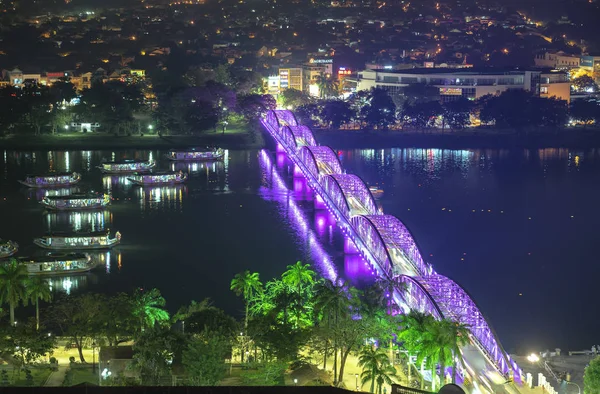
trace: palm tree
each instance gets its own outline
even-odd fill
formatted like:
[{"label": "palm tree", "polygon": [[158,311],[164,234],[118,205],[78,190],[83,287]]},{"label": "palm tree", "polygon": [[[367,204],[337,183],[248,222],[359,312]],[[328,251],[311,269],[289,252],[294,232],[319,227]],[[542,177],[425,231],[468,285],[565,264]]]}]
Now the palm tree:
[{"label": "palm tree", "polygon": [[8,263],[0,266],[0,303],[8,303],[10,308],[10,323],[13,327],[15,323],[14,312],[15,307],[21,302],[25,305],[27,302],[27,296],[26,283],[28,279],[28,272],[26,266],[18,263],[17,259],[11,259]]},{"label": "palm tree", "polygon": [[[327,317],[327,323],[330,329],[336,330],[341,320],[350,313],[351,300],[357,297],[351,297],[351,290],[347,283],[338,280],[334,282],[330,280],[325,280],[318,283],[315,289],[315,311],[319,314]],[[334,343],[334,363],[333,367],[334,373],[334,384],[337,384],[337,356],[338,350],[337,335],[334,335],[333,341]],[[327,353],[327,348],[324,353],[324,358],[326,361]]]},{"label": "palm tree", "polygon": [[439,361],[442,366],[442,381],[445,382],[445,366],[449,364],[452,368],[452,383],[455,383],[456,373],[456,359],[459,358],[462,364],[462,359],[460,356],[460,347],[467,345],[470,341],[469,336],[469,330],[467,325],[447,319],[443,319],[443,320],[436,322],[438,327],[437,330],[436,341],[440,347],[440,359]]},{"label": "palm tree", "polygon": [[384,351],[373,346],[366,346],[359,352],[359,361],[358,365],[364,370],[361,374],[361,380],[363,384],[371,381],[370,392],[374,394],[375,387],[375,383],[379,370],[384,366],[389,364],[388,358]]},{"label": "palm tree", "polygon": [[315,81],[317,86],[319,87],[319,93],[321,98],[328,97],[335,95],[339,91],[338,82],[332,78],[329,74],[325,74],[321,73],[321,74],[317,76]]},{"label": "palm tree", "polygon": [[[435,360],[434,369],[439,358],[436,352],[437,349],[434,342],[432,328],[435,324],[435,318],[431,315],[412,310],[407,314],[402,316],[401,321],[402,330],[398,333],[398,341],[403,343],[403,345],[410,355],[417,355],[417,363],[422,364],[426,359],[428,366],[431,366],[431,360]],[[421,375],[421,389],[424,389],[424,380]],[[408,368],[410,372],[410,356]]]},{"label": "palm tree", "polygon": [[36,309],[36,330],[40,331],[39,330],[39,300],[49,302],[52,298],[52,293],[50,289],[49,285],[47,281],[38,276],[29,280],[26,285],[27,293],[29,300],[33,303],[35,303]]},{"label": "palm tree", "polygon": [[260,281],[258,273],[251,273],[247,270],[243,272],[236,274],[232,280],[230,286],[230,290],[234,291],[239,296],[243,296],[245,303],[245,325],[244,323],[245,330],[247,330],[248,324],[249,307],[254,295],[262,290],[262,284]]},{"label": "palm tree", "polygon": [[169,320],[169,315],[167,311],[163,309],[166,304],[165,300],[158,289],[155,288],[145,293],[142,289],[136,289],[133,298],[133,313],[135,317],[139,319],[141,331],[143,331],[147,325],[149,327],[154,327],[156,323],[163,323]]},{"label": "palm tree", "polygon": [[302,294],[302,290],[304,285],[312,285],[314,282],[315,272],[310,269],[310,264],[304,264],[303,265],[301,261],[297,261],[294,265],[289,265],[287,270],[282,274],[282,278],[283,282],[292,288],[297,291],[298,294]]},{"label": "palm tree", "polygon": [[383,385],[385,384],[389,385],[393,384],[393,378],[395,379],[397,376],[396,369],[392,365],[389,364],[382,366],[382,368],[376,371],[377,375],[375,377],[376,383],[377,381],[378,394],[382,394]]}]

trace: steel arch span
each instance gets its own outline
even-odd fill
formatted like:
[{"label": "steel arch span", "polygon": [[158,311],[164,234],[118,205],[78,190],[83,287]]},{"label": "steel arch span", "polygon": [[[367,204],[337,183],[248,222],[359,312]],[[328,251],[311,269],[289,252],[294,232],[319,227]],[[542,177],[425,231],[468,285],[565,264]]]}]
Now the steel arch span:
[{"label": "steel arch span", "polygon": [[[384,277],[394,277],[394,271],[390,270],[395,258],[390,251],[389,245],[403,251],[404,256],[413,267],[406,272],[412,275],[400,275],[400,280],[407,284],[408,291],[398,289],[391,295],[396,303],[406,311],[414,309],[429,313],[438,318],[448,318],[469,325],[471,344],[461,348],[462,357],[471,374],[493,392],[503,393],[514,392],[505,386],[506,378],[514,377],[516,382],[522,382],[522,372],[517,365],[502,348],[493,331],[474,302],[464,289],[451,280],[434,272],[432,267],[423,261],[413,237],[399,219],[378,212],[373,197],[364,182],[357,176],[344,174],[340,164],[340,174],[327,174],[319,172],[318,159],[314,153],[316,148],[323,149],[327,147],[307,146],[298,149],[296,143],[288,144],[282,133],[282,127],[297,121],[290,111],[270,111],[261,121],[265,128],[285,151],[289,159],[294,163],[318,196],[324,201],[325,205],[337,220],[340,228],[356,246],[359,252],[377,275]],[[491,380],[490,372],[497,375]],[[471,366],[478,372],[473,372]]]},{"label": "steel arch span", "polygon": [[308,126],[303,125],[293,126],[283,126],[282,133],[287,132],[283,130],[288,130],[294,136],[295,142],[297,147],[306,146],[314,146],[318,145],[315,139],[311,130]]},{"label": "steel arch span", "polygon": [[320,176],[332,174],[342,174],[343,172],[339,158],[335,152],[328,146],[303,146],[298,153],[300,159],[315,178],[319,179]]},{"label": "steel arch span", "polygon": [[336,205],[342,212],[347,220],[353,216],[363,214],[375,215],[378,213],[375,201],[370,191],[360,177],[352,174],[331,174],[322,178],[322,184],[325,190],[332,198]]},{"label": "steel arch span", "polygon": [[275,126],[278,128],[285,126],[298,126],[297,120],[293,112],[288,110],[269,110],[266,116],[266,120],[271,126]]},{"label": "steel arch span", "polygon": [[363,215],[351,217],[351,223],[358,233],[369,246],[373,254],[390,275],[395,275],[402,274],[412,276],[425,276],[433,273],[432,267],[424,262],[418,247],[412,235],[406,226],[397,218],[391,215]]},{"label": "steel arch span", "polygon": [[445,318],[467,325],[474,343],[484,353],[488,360],[502,373],[506,375],[515,374],[515,378],[522,378],[522,373],[518,367],[504,351],[491,328],[475,303],[469,295],[462,287],[452,280],[442,275],[434,274],[430,276],[415,278],[432,298]]}]

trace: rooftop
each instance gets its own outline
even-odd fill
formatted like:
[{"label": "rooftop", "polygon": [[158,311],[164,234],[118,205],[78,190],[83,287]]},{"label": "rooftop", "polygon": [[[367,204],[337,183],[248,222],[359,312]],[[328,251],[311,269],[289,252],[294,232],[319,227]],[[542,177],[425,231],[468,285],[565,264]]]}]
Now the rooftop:
[{"label": "rooftop", "polygon": [[418,68],[398,70],[390,70],[382,69],[366,70],[371,71],[398,74],[412,74],[416,75],[427,74],[451,74],[474,75],[494,75],[517,74],[521,74],[527,71],[535,71],[545,73],[559,73],[562,71],[555,70],[548,68],[533,68],[523,69],[513,68],[488,67],[484,68]]}]

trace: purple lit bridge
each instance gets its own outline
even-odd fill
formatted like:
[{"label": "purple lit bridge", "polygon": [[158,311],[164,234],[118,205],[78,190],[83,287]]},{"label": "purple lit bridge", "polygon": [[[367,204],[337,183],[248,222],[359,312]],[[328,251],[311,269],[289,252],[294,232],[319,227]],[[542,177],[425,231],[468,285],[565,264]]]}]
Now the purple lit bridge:
[{"label": "purple lit bridge", "polygon": [[438,318],[448,318],[467,325],[470,331],[470,344],[461,349],[464,367],[462,375],[470,375],[475,387],[475,392],[516,393],[518,386],[505,383],[512,378],[517,385],[522,384],[522,371],[504,350],[476,304],[462,287],[450,279],[435,272],[430,264],[425,262],[412,235],[405,225],[395,216],[383,214],[378,208],[369,189],[359,176],[345,173],[336,153],[329,146],[318,146],[312,132],[307,126],[299,124],[293,112],[286,110],[272,110],[260,121],[268,133],[274,138],[279,152],[284,152],[294,166],[294,177],[303,177],[314,193],[315,209],[328,209],[346,238],[345,253],[359,253],[378,277],[392,278],[405,284],[406,290],[395,290],[392,295],[394,302],[404,311],[417,310],[431,314]]}]

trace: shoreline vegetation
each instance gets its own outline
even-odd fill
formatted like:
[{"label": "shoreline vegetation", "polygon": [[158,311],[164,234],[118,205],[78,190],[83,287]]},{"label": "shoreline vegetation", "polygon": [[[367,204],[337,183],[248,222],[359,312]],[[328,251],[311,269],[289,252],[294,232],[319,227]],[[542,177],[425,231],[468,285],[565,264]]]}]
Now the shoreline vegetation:
[{"label": "shoreline vegetation", "polygon": [[[412,130],[367,130],[313,129],[315,138],[322,145],[327,145],[340,149],[426,148],[455,149],[490,149],[523,148],[527,149],[546,148],[591,148],[600,147],[600,130],[596,128],[564,128],[552,130],[542,129],[519,133],[513,130],[480,127],[458,131],[442,131],[438,129],[429,129],[424,132]],[[216,133],[209,132],[192,136],[171,135],[167,136],[149,135],[116,136],[103,133],[74,133],[50,135],[16,135],[0,137],[0,149],[19,150],[91,150],[114,149],[169,149],[214,146],[234,150],[259,149],[265,147],[265,140],[262,132],[245,132],[238,129],[236,132]]]}]

